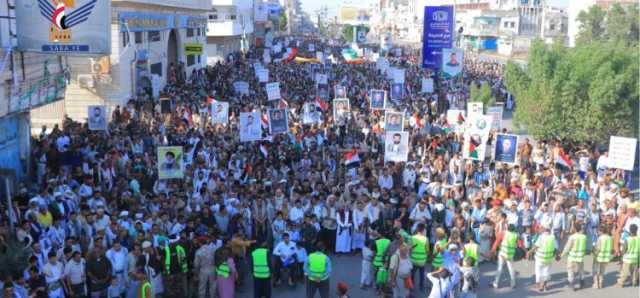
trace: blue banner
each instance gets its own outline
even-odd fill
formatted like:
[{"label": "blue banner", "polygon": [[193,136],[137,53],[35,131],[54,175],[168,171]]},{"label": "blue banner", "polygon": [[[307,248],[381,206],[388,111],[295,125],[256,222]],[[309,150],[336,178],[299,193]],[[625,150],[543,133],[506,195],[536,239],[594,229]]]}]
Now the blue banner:
[{"label": "blue banner", "polygon": [[440,68],[442,63],[442,49],[447,48],[451,48],[453,44],[454,23],[453,6],[426,6],[424,16],[423,41],[423,56],[422,67],[435,70]]}]

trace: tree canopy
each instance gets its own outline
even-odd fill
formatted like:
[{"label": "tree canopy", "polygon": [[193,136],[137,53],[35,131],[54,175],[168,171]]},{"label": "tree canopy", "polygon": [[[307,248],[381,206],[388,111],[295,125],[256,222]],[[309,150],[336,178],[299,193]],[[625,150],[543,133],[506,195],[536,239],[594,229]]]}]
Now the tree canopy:
[{"label": "tree canopy", "polygon": [[541,41],[535,41],[532,46],[527,66],[523,67],[513,63],[508,63],[505,78],[505,84],[516,100],[515,121],[525,126],[528,131],[536,137],[545,139],[556,137],[575,142],[595,141],[606,143],[611,135],[634,137],[638,136],[640,93],[639,89],[640,49],[638,45],[637,26],[638,6],[624,8],[615,4],[609,12],[602,14],[599,8],[592,8],[580,14],[582,25],[575,48],[566,48],[559,42],[552,45],[545,44]]},{"label": "tree canopy", "polygon": [[495,99],[492,93],[491,87],[486,81],[479,86],[475,83],[471,85],[470,93],[470,97],[472,102],[483,102],[483,106],[486,108],[495,105]]}]

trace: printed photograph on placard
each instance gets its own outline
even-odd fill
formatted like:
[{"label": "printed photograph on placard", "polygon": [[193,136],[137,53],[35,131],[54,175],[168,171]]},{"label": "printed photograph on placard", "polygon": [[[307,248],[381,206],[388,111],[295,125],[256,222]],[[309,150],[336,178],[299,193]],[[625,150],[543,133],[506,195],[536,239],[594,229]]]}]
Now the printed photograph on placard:
[{"label": "printed photograph on placard", "polygon": [[283,133],[288,133],[288,126],[287,109],[270,109],[268,111],[269,129],[269,133],[272,135]]},{"label": "printed photograph on placard", "polygon": [[341,124],[345,123],[349,118],[350,114],[350,103],[348,99],[334,99],[333,102],[333,110],[334,122]]},{"label": "printed photograph on placard", "polygon": [[461,73],[463,64],[463,49],[442,49],[442,69],[446,76],[452,77],[457,75]]},{"label": "printed photograph on placard", "polygon": [[240,114],[240,128],[239,126],[240,134],[240,138],[241,142],[246,142],[257,141],[262,139],[262,135],[261,116],[259,112],[244,112]]},{"label": "printed photograph on placard", "polygon": [[95,131],[102,130],[107,130],[107,113],[106,106],[101,105],[99,106],[88,106],[88,124],[89,130]]},{"label": "printed photograph on placard", "polygon": [[212,124],[226,124],[228,123],[228,119],[229,103],[225,102],[214,101],[211,105],[211,116]]},{"label": "printed photograph on placard", "polygon": [[404,125],[404,114],[400,112],[396,112],[386,111],[385,114],[385,131],[390,132],[392,132],[403,131]]},{"label": "printed photograph on placard", "polygon": [[317,84],[316,87],[317,97],[318,97],[323,100],[329,100],[329,89],[327,84]]},{"label": "printed photograph on placard", "polygon": [[279,82],[273,82],[271,83],[267,83],[265,86],[267,94],[268,101],[272,101],[276,100],[281,99],[280,88]]},{"label": "printed photograph on placard", "polygon": [[184,174],[183,163],[183,148],[179,146],[162,146],[157,148],[157,157],[158,173],[159,179],[178,179],[183,178]]},{"label": "printed photograph on placard", "polygon": [[320,107],[317,103],[313,102],[308,102],[304,104],[303,111],[303,124],[307,125],[321,123],[323,122],[322,115],[322,111]]},{"label": "printed photograph on placard", "polygon": [[375,89],[370,91],[370,108],[373,110],[382,110],[386,108],[386,94],[384,90],[377,90]]},{"label": "printed photograph on placard", "polygon": [[395,102],[399,102],[401,101],[403,97],[403,93],[404,89],[403,88],[403,84],[393,83],[391,86],[390,99]]},{"label": "printed photograph on placard", "polygon": [[336,85],[334,89],[334,98],[347,98],[346,86],[345,88],[345,86],[337,85]]},{"label": "printed photograph on placard", "polygon": [[386,132],[385,139],[385,155],[384,157],[385,161],[396,162],[406,162],[408,158],[409,146],[409,132]]},{"label": "printed photograph on placard", "polygon": [[518,144],[518,135],[501,134],[497,134],[496,137],[494,157],[495,161],[497,161],[512,164],[516,163],[516,159]]}]

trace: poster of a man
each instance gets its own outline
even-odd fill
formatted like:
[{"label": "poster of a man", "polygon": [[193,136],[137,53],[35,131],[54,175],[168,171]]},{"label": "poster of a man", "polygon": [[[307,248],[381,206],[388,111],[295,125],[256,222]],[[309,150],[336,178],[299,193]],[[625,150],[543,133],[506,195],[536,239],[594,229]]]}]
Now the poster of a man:
[{"label": "poster of a man", "polygon": [[270,109],[268,112],[269,128],[270,134],[275,135],[275,134],[286,133],[288,130],[288,121],[287,116],[286,109]]},{"label": "poster of a man", "polygon": [[304,107],[303,120],[303,124],[309,125],[312,124],[321,123],[323,122],[322,117],[322,111],[320,107],[315,103],[305,103]]},{"label": "poster of a man", "polygon": [[106,110],[106,106],[88,106],[88,124],[89,130],[95,131],[102,130],[107,130]]},{"label": "poster of a man", "polygon": [[334,99],[333,104],[333,109],[334,119],[336,123],[343,124],[349,119],[350,109],[349,99]]},{"label": "poster of a man", "polygon": [[462,49],[457,49],[443,49],[442,52],[442,69],[446,76],[455,76],[461,73],[462,69],[462,65],[463,53]]},{"label": "poster of a man", "polygon": [[494,157],[496,161],[512,164],[516,162],[517,149],[518,143],[518,135],[500,134],[496,134],[496,140],[495,153]]},{"label": "poster of a man", "polygon": [[403,94],[403,84],[398,83],[395,83],[391,84],[391,95],[390,97],[392,101],[399,102],[402,100]]},{"label": "poster of a man", "polygon": [[404,117],[403,113],[397,112],[392,112],[388,111],[386,112],[385,113],[385,131],[390,132],[399,132],[403,131],[404,125]]},{"label": "poster of a man", "polygon": [[262,139],[262,129],[260,121],[260,112],[244,112],[240,114],[240,140],[243,142],[257,141]]},{"label": "poster of a man", "polygon": [[162,146],[157,148],[158,168],[158,173],[159,179],[179,179],[183,178],[183,148],[179,146]]},{"label": "poster of a man", "polygon": [[340,85],[336,85],[335,88],[334,93],[335,97],[333,98],[347,98],[346,89],[345,87]]},{"label": "poster of a man", "polygon": [[225,102],[221,102],[215,101],[212,104],[212,112],[211,116],[212,120],[212,124],[227,124],[228,122],[228,117],[229,103]]},{"label": "poster of a man", "polygon": [[406,162],[408,158],[408,154],[409,146],[408,147],[409,136],[408,132],[387,132],[385,136],[385,161],[396,162]]},{"label": "poster of a man", "polygon": [[385,104],[385,91],[383,90],[371,90],[370,101],[370,108],[373,110],[381,110],[385,109],[386,105]]}]

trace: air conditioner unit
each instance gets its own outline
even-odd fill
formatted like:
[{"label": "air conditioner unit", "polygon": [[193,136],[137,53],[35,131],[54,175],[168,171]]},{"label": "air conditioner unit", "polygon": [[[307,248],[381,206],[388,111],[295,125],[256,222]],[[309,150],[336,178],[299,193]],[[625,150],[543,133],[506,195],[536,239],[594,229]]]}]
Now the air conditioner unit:
[{"label": "air conditioner unit", "polygon": [[94,88],[95,84],[94,80],[92,75],[78,75],[77,79],[78,81],[78,85],[82,88]]}]

